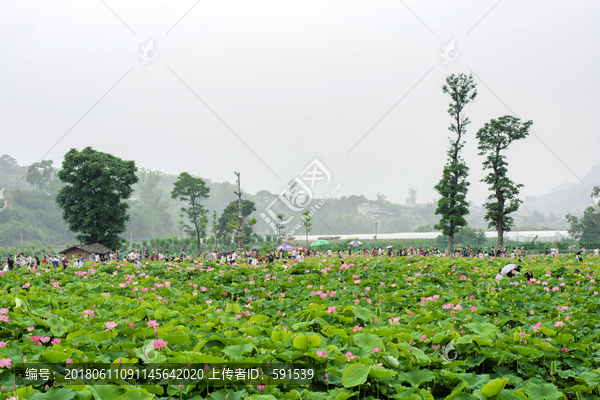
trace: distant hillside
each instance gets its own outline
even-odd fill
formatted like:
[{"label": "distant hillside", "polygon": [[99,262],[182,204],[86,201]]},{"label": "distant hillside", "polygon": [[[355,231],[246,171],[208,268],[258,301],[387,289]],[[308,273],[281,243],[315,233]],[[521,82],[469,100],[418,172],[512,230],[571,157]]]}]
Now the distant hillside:
[{"label": "distant hillside", "polygon": [[538,196],[530,196],[525,198],[522,207],[522,212],[530,212],[534,210],[544,214],[556,214],[562,218],[568,213],[580,215],[584,209],[590,205],[591,201],[591,192],[594,186],[600,186],[600,164],[596,164],[582,179],[586,183],[565,183],[558,185],[551,189],[549,193]]}]

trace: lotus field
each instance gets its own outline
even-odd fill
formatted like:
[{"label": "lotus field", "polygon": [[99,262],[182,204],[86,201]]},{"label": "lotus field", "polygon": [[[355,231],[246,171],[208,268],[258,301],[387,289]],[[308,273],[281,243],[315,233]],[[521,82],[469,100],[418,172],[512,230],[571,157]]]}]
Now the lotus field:
[{"label": "lotus field", "polygon": [[[596,278],[599,258],[590,257],[576,264],[572,256],[525,258],[522,272],[532,269],[535,278],[528,282],[524,276],[495,279],[498,270],[510,262],[504,259],[394,258],[349,257],[342,264],[336,256],[254,266],[149,262],[138,269],[126,262],[103,265],[88,262],[83,268],[19,270],[3,273],[0,297],[0,399],[172,399],[257,400],[280,399],[532,399],[600,399],[600,290]],[[146,368],[154,363],[165,366],[260,365],[260,377],[247,382],[218,383],[163,375],[161,381],[104,375],[65,384],[54,375],[47,380],[25,376],[29,365],[45,366],[63,375],[69,366],[109,366],[116,370],[136,364]],[[310,378],[277,380],[265,374],[270,365],[301,365],[310,369]]]}]

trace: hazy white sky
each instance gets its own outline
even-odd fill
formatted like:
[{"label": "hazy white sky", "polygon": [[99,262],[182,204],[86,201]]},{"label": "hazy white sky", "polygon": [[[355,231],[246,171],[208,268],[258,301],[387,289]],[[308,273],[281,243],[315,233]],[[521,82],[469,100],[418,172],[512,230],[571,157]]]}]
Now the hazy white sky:
[{"label": "hazy white sky", "polygon": [[[251,192],[263,189],[278,193],[316,157],[331,170],[333,182],[343,184],[337,195],[363,194],[371,198],[379,191],[393,201],[404,202],[409,186],[419,190],[419,201],[431,200],[444,163],[450,119],[447,113],[448,98],[442,94],[441,87],[447,74],[473,71],[479,84],[477,101],[466,109],[471,119],[464,156],[471,168],[471,200],[480,204],[487,195],[474,135],[487,120],[514,112],[524,120],[533,119],[533,131],[581,178],[600,160],[600,59],[600,2],[532,1],[503,0],[423,1],[290,0],[166,1],[0,1],[0,154],[13,154],[22,165],[47,157],[59,164],[68,149],[89,146],[170,173],[188,172],[208,178],[234,180],[233,170],[242,172],[243,186]],[[578,180],[534,135],[514,145],[508,154],[513,180],[526,184],[522,195],[541,194],[560,183]],[[139,55],[142,46],[153,38],[157,58],[144,66]],[[443,65],[442,46],[456,38],[457,60]],[[398,100],[402,99],[358,145],[348,152]]]}]

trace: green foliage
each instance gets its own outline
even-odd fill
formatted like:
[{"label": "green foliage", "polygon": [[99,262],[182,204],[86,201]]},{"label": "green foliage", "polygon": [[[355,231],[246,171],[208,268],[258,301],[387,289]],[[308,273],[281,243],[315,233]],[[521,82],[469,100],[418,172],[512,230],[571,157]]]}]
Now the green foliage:
[{"label": "green foliage", "polygon": [[52,166],[54,162],[51,160],[42,160],[42,161],[34,163],[29,166],[27,174],[25,180],[38,189],[49,189],[52,183],[55,174],[55,170]]},{"label": "green foliage", "polygon": [[186,203],[188,207],[182,207],[181,209],[187,216],[192,225],[185,225],[186,233],[195,238],[198,250],[200,247],[200,239],[206,236],[206,230],[207,218],[205,218],[206,211],[201,203],[204,199],[208,198],[210,190],[202,179],[193,177],[188,172],[182,172],[179,176],[171,193],[171,197]]},{"label": "green foliage", "polygon": [[431,225],[422,225],[424,226],[420,226],[416,228],[415,227],[415,232],[432,232],[434,231]]},{"label": "green foliage", "polygon": [[[582,239],[587,235],[600,235],[600,202],[596,202],[595,207],[591,206],[585,209],[582,219],[568,213],[566,217],[570,225],[568,232],[575,238]],[[600,197],[600,186],[594,186],[592,193],[592,199],[597,201]]]},{"label": "green foliage", "polygon": [[163,174],[159,171],[154,171],[149,169],[141,168],[138,172],[139,181],[137,186],[139,199],[132,202],[131,214],[131,218],[128,226],[128,230],[133,232],[136,237],[157,237],[167,232],[172,232],[173,228],[172,217],[168,210],[169,205],[167,200],[163,198],[163,189],[157,188],[160,182]]},{"label": "green foliage", "polygon": [[436,215],[442,215],[440,220],[433,228],[439,230],[446,236],[450,237],[449,250],[453,253],[454,235],[468,224],[465,217],[469,213],[468,204],[466,197],[470,183],[467,180],[469,170],[460,153],[464,146],[464,141],[460,142],[466,133],[466,127],[470,122],[469,118],[464,115],[464,109],[466,105],[475,100],[477,93],[476,86],[471,75],[462,74],[457,75],[453,74],[446,78],[446,83],[442,88],[443,93],[449,95],[451,99],[448,111],[453,121],[448,130],[456,134],[456,139],[450,139],[450,146],[447,154],[448,160],[443,169],[442,178],[434,188],[441,196],[437,204]]},{"label": "green foliage", "polygon": [[522,184],[516,184],[507,176],[508,166],[505,156],[500,153],[507,149],[512,142],[526,138],[529,134],[529,129],[533,122],[529,121],[522,123],[520,119],[506,114],[496,120],[492,119],[481,128],[477,133],[479,155],[487,155],[483,165],[484,170],[490,170],[489,174],[480,181],[489,185],[489,189],[492,193],[484,205],[486,212],[485,219],[488,223],[488,227],[496,229],[498,233],[498,246],[503,247],[503,232],[510,231],[514,224],[514,219],[509,215],[517,211],[522,201],[517,197]]},{"label": "green foliage", "polygon": [[308,210],[304,211],[303,210],[303,215],[302,222],[305,228],[306,242],[306,248],[310,247],[309,246],[308,239],[308,234],[311,230],[312,232],[311,225],[312,227],[311,220],[312,220],[311,216],[311,212]]},{"label": "green foliage", "polygon": [[[238,208],[238,201],[234,200],[226,206],[218,220],[217,237],[223,237],[229,234],[233,234],[235,230],[235,226],[237,225],[238,213],[237,206]],[[256,211],[256,207],[254,202],[245,198],[242,202],[242,219],[247,219],[249,215]],[[250,239],[247,237],[252,234],[252,228],[248,223],[244,223],[245,242]]]},{"label": "green foliage", "polygon": [[417,202],[417,192],[415,189],[411,188],[409,188],[408,192],[408,196],[406,200],[406,204],[410,204],[415,205]]},{"label": "green foliage", "polygon": [[121,242],[119,235],[125,231],[126,223],[129,219],[128,211],[129,205],[126,201],[134,191],[132,187],[138,180],[136,174],[137,168],[134,161],[125,161],[115,156],[97,151],[88,147],[80,151],[73,149],[66,153],[61,169],[58,174],[61,181],[66,184],[58,193],[56,197],[57,204],[63,211],[63,218],[71,231],[78,232],[77,239],[83,244],[99,243],[113,249],[118,249]]}]

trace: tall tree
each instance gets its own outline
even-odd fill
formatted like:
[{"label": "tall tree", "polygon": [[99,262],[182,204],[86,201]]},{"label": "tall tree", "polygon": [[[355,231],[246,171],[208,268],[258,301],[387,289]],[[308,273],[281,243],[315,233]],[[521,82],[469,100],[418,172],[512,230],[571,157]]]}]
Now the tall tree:
[{"label": "tall tree", "polygon": [[142,215],[145,215],[147,219],[151,220],[152,230],[151,236],[158,234],[172,233],[172,217],[168,210],[168,202],[163,197],[163,190],[157,188],[163,174],[162,172],[144,168],[141,168],[138,173],[139,181],[138,185],[140,202],[139,207]]},{"label": "tall tree", "polygon": [[[237,252],[240,257],[244,250],[243,246],[244,230],[244,222],[242,206],[242,195],[240,179],[240,172],[233,172],[237,177],[238,190],[233,192],[238,196],[238,204],[236,210],[235,216],[237,217],[237,221],[235,221],[235,238],[237,245]],[[251,232],[251,226],[250,229]]]},{"label": "tall tree", "polygon": [[197,245],[197,249],[200,249],[200,239],[205,236],[205,226],[202,219],[203,215],[207,212],[201,204],[203,200],[209,197],[210,190],[202,179],[193,177],[188,172],[182,172],[179,176],[171,193],[171,197],[186,203],[188,207],[182,207],[181,209],[187,216],[192,226],[186,224],[186,233],[195,238]]},{"label": "tall tree", "polygon": [[442,178],[434,188],[441,196],[434,214],[441,215],[440,221],[433,228],[440,231],[449,238],[449,254],[454,255],[454,235],[467,225],[465,217],[469,212],[468,204],[466,197],[470,183],[467,180],[469,169],[461,155],[461,151],[464,146],[464,141],[460,142],[466,133],[466,126],[471,122],[464,112],[465,106],[476,99],[477,93],[476,86],[471,75],[462,74],[457,75],[453,74],[446,78],[446,83],[442,88],[443,93],[449,95],[451,99],[448,111],[453,121],[448,130],[457,134],[455,139],[449,138],[450,146],[447,153],[448,159],[443,169]]},{"label": "tall tree", "polygon": [[495,228],[497,232],[498,247],[503,248],[503,235],[505,231],[510,231],[514,225],[514,221],[510,214],[517,211],[522,201],[517,197],[523,184],[516,184],[507,177],[507,167],[506,156],[500,154],[514,141],[526,138],[529,134],[529,129],[533,122],[531,121],[523,122],[517,117],[506,115],[496,119],[492,119],[481,128],[477,133],[479,155],[486,155],[487,157],[483,163],[483,170],[490,170],[489,174],[480,181],[489,185],[489,189],[492,193],[483,207],[487,210],[485,217],[489,228]]},{"label": "tall tree", "polygon": [[278,232],[278,238],[281,239],[281,230],[285,228],[285,224],[283,224],[284,214],[281,213],[277,215],[278,221],[278,223],[276,224]]},{"label": "tall tree", "polygon": [[[217,236],[221,238],[236,232],[239,221],[239,200],[234,200],[226,206],[218,220],[218,227]],[[242,213],[241,214],[242,220],[245,221],[256,209],[255,203],[247,198],[241,201]],[[247,244],[251,241],[252,228],[249,224],[242,222],[243,230],[242,237],[245,244]]]},{"label": "tall tree", "polygon": [[408,193],[408,197],[406,200],[406,204],[410,204],[414,205],[416,204],[417,194],[417,190],[413,189],[414,188],[409,188]]},{"label": "tall tree", "polygon": [[212,227],[211,232],[212,232],[215,244],[215,249],[218,249],[218,243],[217,239],[218,231],[218,223],[217,212],[215,211],[213,211],[212,223]]},{"label": "tall tree", "polygon": [[588,236],[593,236],[592,240],[596,242],[600,239],[600,202],[598,201],[600,198],[600,186],[594,186],[592,193],[592,198],[593,204],[585,209],[581,219],[571,214],[567,214],[566,218],[570,225],[568,231],[571,236],[584,242]]},{"label": "tall tree", "polygon": [[303,213],[302,222],[305,228],[306,242],[306,246],[307,250],[309,248],[308,241],[308,233],[312,230],[311,227],[312,226],[311,221],[312,217],[311,219],[310,211],[306,209]]},{"label": "tall tree", "polygon": [[133,185],[139,180],[136,174],[137,168],[134,161],[125,161],[113,155],[97,151],[88,147],[80,151],[72,149],[65,155],[62,168],[58,173],[59,179],[66,184],[59,191],[56,197],[56,203],[63,211],[63,218],[71,231],[78,232],[77,239],[84,244],[100,243],[114,250],[119,249],[122,239],[118,236],[125,231],[129,216],[127,212],[129,207],[127,200],[133,192]]},{"label": "tall tree", "polygon": [[49,187],[52,180],[54,174],[53,161],[51,160],[42,160],[42,161],[34,163],[29,166],[26,178],[25,178],[27,182],[34,186],[38,189],[44,189]]}]

